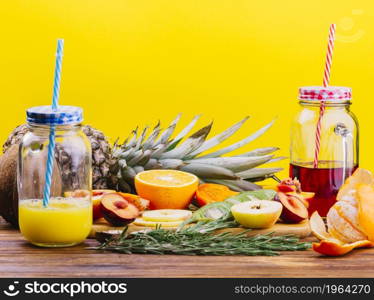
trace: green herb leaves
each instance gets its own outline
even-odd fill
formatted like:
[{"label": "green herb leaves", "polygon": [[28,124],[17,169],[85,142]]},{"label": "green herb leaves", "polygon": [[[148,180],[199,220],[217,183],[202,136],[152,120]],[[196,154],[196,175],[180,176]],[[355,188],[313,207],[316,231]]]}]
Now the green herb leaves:
[{"label": "green herb leaves", "polygon": [[135,253],[142,254],[166,254],[189,255],[245,255],[249,256],[260,255],[272,256],[279,255],[279,251],[286,251],[305,250],[310,248],[310,243],[306,243],[300,242],[298,238],[293,236],[273,236],[270,234],[247,237],[247,231],[237,234],[226,233],[212,234],[216,230],[225,228],[236,227],[239,225],[234,221],[226,221],[220,219],[213,221],[201,221],[194,225],[175,231],[177,232],[158,228],[154,230],[137,232],[126,235],[126,228],[119,237],[114,237],[95,249],[112,251],[129,254]]}]

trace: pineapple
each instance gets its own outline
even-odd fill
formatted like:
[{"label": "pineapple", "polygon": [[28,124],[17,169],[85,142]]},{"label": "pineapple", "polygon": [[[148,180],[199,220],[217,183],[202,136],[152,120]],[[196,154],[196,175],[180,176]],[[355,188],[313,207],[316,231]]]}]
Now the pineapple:
[{"label": "pineapple", "polygon": [[[165,130],[161,130],[160,121],[147,136],[148,126],[140,132],[138,128],[133,131],[128,139],[122,144],[115,143],[112,149],[102,132],[89,126],[83,126],[83,130],[91,142],[93,161],[93,189],[115,189],[125,192],[134,192],[134,178],[136,174],[144,170],[157,169],[176,169],[192,173],[198,176],[202,182],[207,182],[223,184],[236,191],[254,190],[259,188],[254,182],[273,176],[282,168],[256,168],[263,164],[283,159],[283,157],[274,158],[273,153],[279,148],[273,147],[260,148],[242,154],[229,157],[222,157],[226,154],[240,148],[254,140],[263,134],[273,125],[274,120],[243,140],[214,152],[206,154],[208,150],[218,145],[233,135],[236,131],[240,129],[248,117],[235,124],[223,132],[207,140],[212,124],[199,130],[184,140],[201,116],[195,116],[192,121],[173,138],[171,137],[181,116],[179,114]],[[56,159],[59,163],[65,180],[69,180],[70,158],[63,150],[56,145]],[[12,132],[3,146],[4,154],[12,144],[18,144],[28,129],[26,125],[20,125]]]},{"label": "pineapple", "polygon": [[254,140],[263,134],[273,125],[274,120],[251,135],[240,141],[217,151],[205,154],[210,149],[218,145],[227,139],[240,129],[248,117],[235,124],[223,132],[207,140],[212,124],[199,130],[183,141],[184,137],[190,132],[198,120],[200,116],[196,116],[174,139],[170,138],[180,118],[179,114],[163,132],[159,122],[147,136],[148,126],[140,132],[136,128],[127,140],[121,146],[115,142],[112,153],[112,163],[110,169],[112,175],[109,181],[110,187],[129,192],[134,192],[134,177],[139,172],[152,169],[176,169],[192,173],[198,176],[202,182],[207,182],[223,184],[236,191],[246,191],[260,188],[254,182],[270,177],[275,177],[274,173],[279,172],[282,168],[256,168],[263,164],[283,159],[283,157],[276,158],[271,154],[279,149],[275,147],[260,148],[242,154],[229,157],[222,157],[223,155],[238,149]]}]

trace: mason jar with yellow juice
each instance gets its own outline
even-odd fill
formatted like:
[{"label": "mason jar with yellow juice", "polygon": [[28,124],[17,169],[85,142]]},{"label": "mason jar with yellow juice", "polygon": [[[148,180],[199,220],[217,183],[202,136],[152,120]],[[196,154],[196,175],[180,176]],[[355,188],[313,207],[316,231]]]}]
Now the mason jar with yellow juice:
[{"label": "mason jar with yellow juice", "polygon": [[[86,239],[91,229],[92,224],[91,181],[91,149],[89,141],[81,129],[83,115],[81,107],[60,106],[55,111],[49,106],[32,107],[27,110],[28,132],[24,137],[20,145],[18,168],[19,216],[19,223],[21,232],[28,241],[35,245],[47,247],[61,247],[70,246],[80,243]],[[51,142],[50,135],[52,129],[54,133],[54,141],[53,162],[51,170],[50,194],[49,199],[45,200],[44,190],[46,185],[46,174],[49,142]]]}]

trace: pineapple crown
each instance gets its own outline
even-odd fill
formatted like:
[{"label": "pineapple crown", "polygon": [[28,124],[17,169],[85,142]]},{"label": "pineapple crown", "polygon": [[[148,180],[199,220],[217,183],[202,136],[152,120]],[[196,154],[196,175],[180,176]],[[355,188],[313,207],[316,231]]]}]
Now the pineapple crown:
[{"label": "pineapple crown", "polygon": [[226,130],[208,139],[213,122],[187,137],[199,119],[200,115],[195,116],[175,137],[171,138],[181,117],[180,113],[169,125],[165,130],[161,129],[160,120],[147,137],[148,126],[141,130],[137,127],[122,144],[115,142],[112,153],[113,163],[111,167],[111,172],[114,176],[115,186],[123,191],[133,191],[135,175],[141,171],[153,169],[176,169],[192,173],[198,176],[201,182],[209,182],[223,184],[237,191],[253,190],[260,187],[253,183],[270,177],[275,177],[275,173],[283,168],[256,168],[263,164],[278,161],[285,157],[275,157],[272,153],[280,148],[274,147],[260,148],[234,156],[222,156],[246,145],[261,136],[274,124],[275,119],[247,137],[235,143],[213,152],[207,152],[212,148],[218,146],[238,131],[250,117],[246,117]]}]

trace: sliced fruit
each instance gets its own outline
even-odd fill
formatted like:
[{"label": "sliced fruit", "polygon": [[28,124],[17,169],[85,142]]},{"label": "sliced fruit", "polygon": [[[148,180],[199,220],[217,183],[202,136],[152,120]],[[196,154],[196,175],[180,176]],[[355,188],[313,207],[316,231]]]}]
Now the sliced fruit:
[{"label": "sliced fruit", "polygon": [[310,218],[310,224],[311,230],[314,236],[321,240],[326,240],[331,238],[330,234],[327,232],[325,224],[323,220],[316,210]]},{"label": "sliced fruit", "polygon": [[277,187],[277,191],[285,193],[296,192],[296,190],[294,186],[290,185],[283,184],[279,184]]},{"label": "sliced fruit", "polygon": [[170,227],[176,228],[180,225],[181,225],[183,221],[164,222],[157,222],[144,220],[143,218],[136,218],[134,222],[133,223],[134,225],[146,227],[158,227],[156,226],[165,227],[172,228]]},{"label": "sliced fruit", "polygon": [[196,192],[196,200],[198,204],[200,207],[210,203],[223,201],[232,196],[239,194],[240,193],[230,190],[227,186],[219,184],[214,184],[209,183],[205,184],[200,184]]},{"label": "sliced fruit", "polygon": [[277,191],[285,193],[294,192],[300,193],[301,191],[301,185],[298,179],[294,178],[295,179],[289,178],[287,178],[283,180],[277,185]]},{"label": "sliced fruit", "polygon": [[287,193],[287,195],[291,195],[295,197],[301,202],[303,203],[306,208],[308,208],[311,200],[314,197],[315,193],[309,192],[300,192],[302,193],[290,192],[292,193]]},{"label": "sliced fruit", "polygon": [[356,187],[358,184],[362,184],[373,185],[374,183],[374,178],[371,172],[365,169],[359,168],[345,181],[345,182],[341,187],[337,195],[337,201],[350,201],[355,193]]},{"label": "sliced fruit", "polygon": [[130,223],[136,219],[139,215],[139,211],[137,207],[123,198],[122,196],[116,193],[109,193],[102,196],[100,207],[103,217],[110,223],[115,226],[123,226]]},{"label": "sliced fruit", "polygon": [[89,190],[75,190],[73,191],[69,191],[64,193],[65,198],[66,197],[70,197],[79,198],[89,197],[91,194]]},{"label": "sliced fruit", "polygon": [[313,243],[313,250],[321,254],[328,256],[340,256],[346,254],[356,248],[360,248],[367,247],[367,248],[374,247],[374,243],[367,240],[363,240],[352,243],[346,244],[341,244],[333,241],[327,240],[323,240],[319,243]]},{"label": "sliced fruit", "polygon": [[145,211],[142,215],[143,220],[147,221],[160,222],[170,222],[183,221],[191,217],[192,216],[192,212],[188,210],[170,209],[161,209],[159,210]]},{"label": "sliced fruit", "polygon": [[101,200],[103,195],[107,193],[115,193],[115,191],[113,190],[93,190],[92,193],[93,214],[93,220],[95,220],[103,217],[100,207]]},{"label": "sliced fruit", "polygon": [[282,206],[279,202],[267,200],[254,200],[237,204],[231,207],[231,211],[236,221],[244,227],[249,228],[267,228],[271,227],[275,224],[278,219],[280,215],[282,210]]},{"label": "sliced fruit", "polygon": [[300,201],[298,197],[296,197],[293,195],[286,194],[284,193],[278,192],[274,200],[279,202],[282,204],[283,208],[281,214],[281,218],[283,222],[288,223],[299,223],[304,220],[308,218],[308,211],[304,204]]},{"label": "sliced fruit", "polygon": [[102,196],[93,196],[92,198],[93,216],[93,220],[95,220],[103,217],[100,206],[101,206],[101,202]]},{"label": "sliced fruit", "polygon": [[135,177],[135,186],[139,196],[150,201],[150,209],[182,209],[188,206],[196,192],[198,185],[198,178],[194,175],[190,173],[174,170],[151,170],[138,173]]},{"label": "sliced fruit", "polygon": [[113,193],[117,192],[115,190],[105,189],[95,189],[97,190],[92,190],[92,195],[94,196],[98,196],[109,193]]},{"label": "sliced fruit", "polygon": [[358,211],[358,220],[361,227],[367,236],[369,240],[374,242],[374,189],[373,185],[362,184],[357,187]]},{"label": "sliced fruit", "polygon": [[363,232],[359,225],[358,214],[358,208],[350,203],[343,201],[337,201],[330,209],[326,217],[327,221],[328,229],[329,233],[336,238],[346,243],[350,243],[362,240],[366,240],[367,236]]},{"label": "sliced fruit", "polygon": [[120,195],[129,202],[133,204],[141,211],[143,211],[149,208],[150,202],[149,200],[144,199],[137,195],[128,193],[123,193],[119,192]]}]

